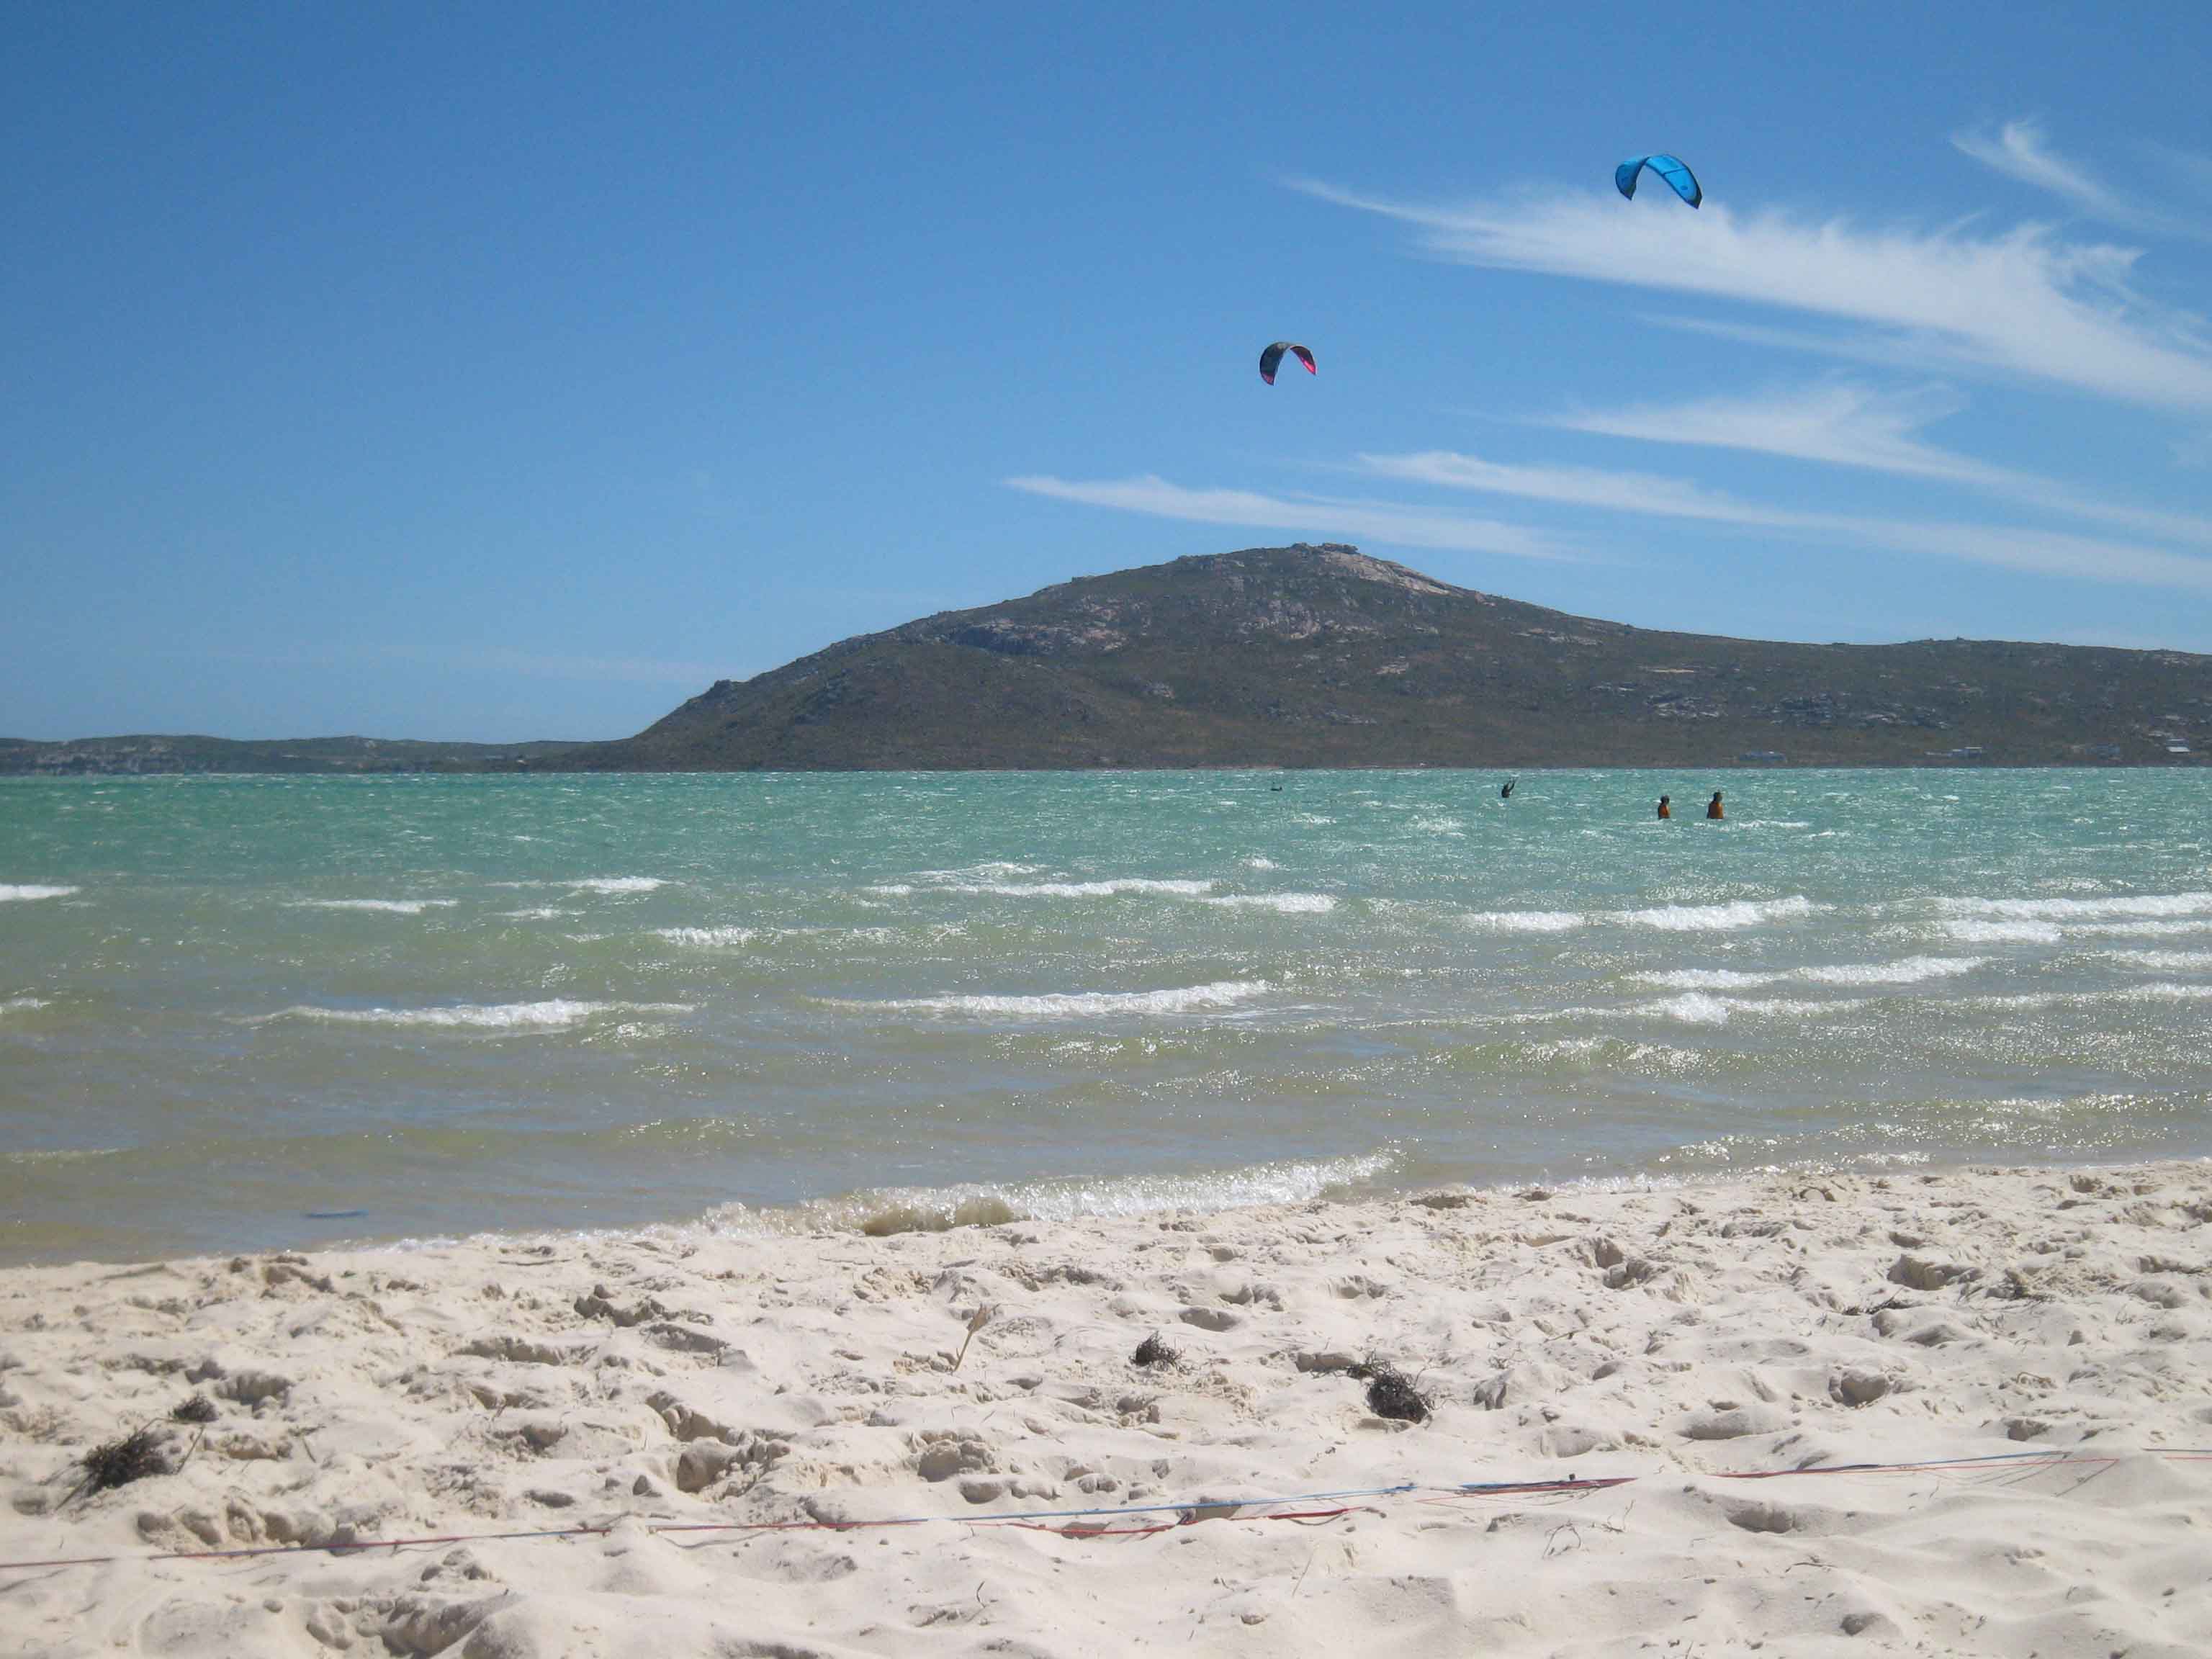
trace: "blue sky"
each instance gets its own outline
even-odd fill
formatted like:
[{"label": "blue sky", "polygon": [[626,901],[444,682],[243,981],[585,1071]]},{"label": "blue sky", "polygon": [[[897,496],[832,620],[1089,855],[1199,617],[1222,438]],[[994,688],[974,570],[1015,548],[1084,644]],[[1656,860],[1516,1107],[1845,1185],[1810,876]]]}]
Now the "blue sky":
[{"label": "blue sky", "polygon": [[[632,732],[719,676],[753,674],[846,635],[1109,568],[1290,539],[1349,539],[1457,583],[1642,625],[1820,641],[1984,635],[2212,648],[2212,6],[1680,6],[1136,7],[10,7],[0,19],[0,130],[7,155],[0,311],[0,734],[47,738],[143,730],[517,739]],[[1707,192],[1695,213],[1650,182],[1632,204],[1612,192],[1613,162],[1655,149],[1687,158]],[[1255,354],[1276,337],[1311,343],[1322,370],[1261,385]]]}]

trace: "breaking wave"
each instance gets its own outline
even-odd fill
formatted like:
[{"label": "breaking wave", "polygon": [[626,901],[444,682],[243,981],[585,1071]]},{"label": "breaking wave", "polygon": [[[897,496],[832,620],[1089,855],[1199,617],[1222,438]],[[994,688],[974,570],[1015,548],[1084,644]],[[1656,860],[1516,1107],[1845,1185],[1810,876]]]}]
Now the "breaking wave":
[{"label": "breaking wave", "polygon": [[289,908],[417,915],[430,908],[453,908],[458,902],[451,899],[396,900],[376,899],[328,899],[295,901]]},{"label": "breaking wave", "polygon": [[0,884],[0,902],[24,902],[70,896],[82,890],[76,885],[26,884]]},{"label": "breaking wave", "polygon": [[720,926],[716,927],[670,927],[655,930],[658,936],[680,945],[697,948],[720,948],[746,945],[760,936],[760,930],[741,926]]},{"label": "breaking wave", "polygon": [[689,1013],[690,1005],[592,1001],[565,999],[550,999],[534,1002],[497,1005],[455,1005],[414,1008],[339,1008],[297,1004],[248,1023],[258,1024],[289,1019],[343,1025],[522,1032],[544,1032],[570,1029],[599,1017],[621,1014]]},{"label": "breaking wave", "polygon": [[1633,926],[1672,932],[1734,931],[1773,921],[1797,920],[1813,914],[1818,907],[1802,895],[1770,901],[1740,901],[1704,905],[1670,905],[1619,912],[1619,920]]},{"label": "breaking wave", "polygon": [[1036,1181],[935,1188],[880,1188],[772,1210],[732,1205],[709,1213],[708,1224],[718,1231],[744,1232],[859,1232],[874,1237],[1000,1224],[1019,1220],[1055,1221],[1135,1216],[1181,1209],[1205,1212],[1259,1206],[1302,1204],[1389,1182],[1404,1162],[1395,1149],[1330,1159],[1281,1161],[1217,1171]]},{"label": "breaking wave", "polygon": [[1091,992],[1021,995],[964,994],[881,1001],[857,1006],[884,1012],[1033,1019],[1085,1018],[1126,1015],[1169,1015],[1227,1009],[1261,995],[1272,988],[1266,981],[1220,981],[1196,986],[1128,993]]},{"label": "breaking wave", "polygon": [[1944,897],[1934,901],[1937,908],[1946,915],[1960,917],[2045,921],[2057,922],[2138,917],[2163,918],[2212,915],[2212,892],[2193,891],[2172,894],[2127,896],[2092,898],[1995,899],[1974,897]]},{"label": "breaking wave", "polygon": [[999,881],[949,884],[943,890],[961,894],[1015,897],[1076,898],[1116,896],[1133,894],[1192,897],[1205,896],[1216,885],[1212,880],[1130,878],[1115,878],[1083,881],[1011,882]]},{"label": "breaking wave", "polygon": [[1579,912],[1552,911],[1507,911],[1470,914],[1464,918],[1465,925],[1491,932],[1554,933],[1571,931],[1587,926],[1587,918]]},{"label": "breaking wave", "polygon": [[1286,915],[1324,915],[1334,910],[1339,901],[1332,895],[1296,892],[1268,894],[1212,896],[1204,897],[1202,902],[1215,906],[1234,908],[1267,908]]}]

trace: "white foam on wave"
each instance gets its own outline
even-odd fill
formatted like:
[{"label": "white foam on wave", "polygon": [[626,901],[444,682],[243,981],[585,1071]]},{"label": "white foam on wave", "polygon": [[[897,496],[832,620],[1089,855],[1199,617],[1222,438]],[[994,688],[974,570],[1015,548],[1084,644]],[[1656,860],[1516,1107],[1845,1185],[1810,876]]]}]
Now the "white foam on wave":
[{"label": "white foam on wave", "polygon": [[2135,1001],[2186,1001],[2212,999],[2212,983],[2184,983],[2170,981],[2152,981],[2101,994],[2114,1000]]},{"label": "white foam on wave", "polygon": [[1789,977],[1824,984],[1851,986],[1905,985],[1966,975],[1985,965],[1988,959],[1976,957],[1957,957],[1917,956],[1881,963],[1809,967],[1792,970]]},{"label": "white foam on wave", "polygon": [[2212,915],[2212,892],[2188,891],[2181,893],[2106,896],[2093,898],[2012,898],[1942,897],[1933,902],[1940,913],[1958,917],[2046,921],[2051,922],[2094,921],[2120,918],[2164,918]]},{"label": "white foam on wave", "polygon": [[247,1023],[258,1024],[287,1019],[346,1025],[525,1032],[543,1032],[569,1029],[599,1017],[617,1014],[688,1013],[690,1005],[593,1001],[552,998],[534,1002],[499,1005],[453,1005],[410,1008],[340,1008],[298,1004]]},{"label": "white foam on wave", "polygon": [[872,884],[863,889],[866,892],[880,896],[900,897],[911,896],[916,890],[911,883]]},{"label": "white foam on wave", "polygon": [[1677,997],[1641,1006],[1629,1012],[1645,1017],[1668,1019],[1690,1024],[1723,1025],[1737,1015],[1774,1017],[1817,1017],[1854,1010],[1865,1006],[1862,1000],[1806,1000],[1790,999],[1747,999],[1719,997],[1695,990]]},{"label": "white foam on wave", "polygon": [[1783,971],[1753,972],[1711,969],[1688,969],[1639,973],[1630,975],[1632,980],[1665,988],[1684,991],[1748,988],[1772,984],[1787,976]]},{"label": "white foam on wave", "polygon": [[48,1000],[32,995],[20,995],[0,1000],[0,1015],[18,1012],[29,1012],[49,1006]]},{"label": "white foam on wave", "polygon": [[2099,953],[2113,960],[2124,962],[2160,971],[2189,971],[2212,969],[2212,951],[2123,950]]},{"label": "white foam on wave", "polygon": [[2077,935],[2143,938],[2200,934],[2212,930],[2212,915],[2191,918],[2156,920],[2146,919],[2118,921],[2086,923],[2070,927],[2068,931]]},{"label": "white foam on wave", "polygon": [[1986,958],[1922,957],[1876,963],[1824,965],[1812,964],[1759,972],[1713,969],[1691,969],[1635,974],[1629,977],[1668,989],[1700,990],[1753,988],[1793,980],[1819,984],[1851,987],[1913,984],[1967,974],[1986,964]]},{"label": "white foam on wave", "polygon": [[430,908],[453,908],[458,902],[451,899],[388,900],[385,899],[325,899],[293,902],[288,908],[417,915]]},{"label": "white foam on wave", "polygon": [[1942,923],[1946,935],[1958,943],[1981,945],[2018,943],[2057,944],[2064,937],[2059,927],[2048,921],[1954,920]]},{"label": "white foam on wave", "polygon": [[1204,896],[1202,902],[1213,906],[1232,908],[1267,908],[1285,915],[1325,915],[1335,909],[1338,900],[1332,895],[1294,892],[1263,894],[1245,894]]},{"label": "white foam on wave", "polygon": [[859,1005],[875,1011],[1019,1019],[1086,1018],[1127,1015],[1170,1016],[1230,1008],[1262,994],[1271,988],[1266,981],[1219,981],[1200,985],[1128,993],[1089,992],[1031,994],[960,994],[927,998],[896,1000]]},{"label": "white foam on wave", "polygon": [[1557,933],[1571,931],[1587,925],[1588,919],[1581,913],[1558,911],[1504,911],[1468,914],[1463,919],[1465,925],[1486,931],[1510,933]]},{"label": "white foam on wave", "polygon": [[1208,894],[1215,884],[1212,880],[1170,878],[1116,878],[1082,881],[1014,882],[997,881],[951,884],[945,890],[954,893],[1012,897],[1085,898],[1139,895],[1194,897]]},{"label": "white foam on wave", "polygon": [[1243,867],[1258,871],[1270,871],[1280,868],[1274,861],[1263,856],[1255,855],[1242,860]]},{"label": "white foam on wave", "polygon": [[1403,1162],[1395,1149],[1328,1159],[1287,1160],[1228,1170],[867,1191],[776,1210],[729,1205],[709,1213],[706,1224],[716,1231],[774,1234],[861,1231],[878,1236],[1000,1224],[1023,1219],[1054,1222],[1148,1215],[1168,1211],[1216,1212],[1255,1206],[1309,1204],[1330,1194],[1388,1180]]},{"label": "white foam on wave", "polygon": [[1617,919],[1629,925],[1670,932],[1732,931],[1756,927],[1767,922],[1792,921],[1811,915],[1819,908],[1801,895],[1781,899],[1766,901],[1737,901],[1703,905],[1670,905],[1619,912]]},{"label": "white foam on wave", "polygon": [[502,912],[501,916],[514,919],[539,920],[561,918],[571,914],[556,907],[541,906]]},{"label": "white foam on wave", "polygon": [[1698,1052],[1666,1044],[1632,1041],[1607,1034],[1564,1038],[1531,1044],[1527,1053],[1536,1062],[1563,1059],[1597,1061],[1617,1066],[1680,1072],[1694,1069],[1704,1059]]},{"label": "white foam on wave", "polygon": [[609,896],[638,894],[653,891],[669,884],[665,879],[641,876],[624,876],[574,879],[562,884],[575,890],[592,892]]},{"label": "white foam on wave", "polygon": [[658,936],[677,944],[696,948],[723,948],[746,945],[761,936],[759,929],[739,926],[671,927],[655,930]]},{"label": "white foam on wave", "polygon": [[82,889],[74,885],[0,884],[0,902],[27,902],[70,896],[78,893]]}]

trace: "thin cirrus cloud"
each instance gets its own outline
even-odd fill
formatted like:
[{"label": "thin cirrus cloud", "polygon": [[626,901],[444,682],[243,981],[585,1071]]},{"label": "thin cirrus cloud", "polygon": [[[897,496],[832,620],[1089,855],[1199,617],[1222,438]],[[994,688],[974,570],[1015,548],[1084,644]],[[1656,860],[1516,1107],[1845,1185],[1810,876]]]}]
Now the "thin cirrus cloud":
[{"label": "thin cirrus cloud", "polygon": [[1993,135],[1980,130],[1954,134],[1951,143],[1960,152],[2013,179],[2056,194],[2090,216],[2124,228],[2160,234],[2180,235],[2203,240],[2212,231],[2148,205],[2109,185],[2084,164],[2061,157],[2049,148],[2039,124],[2026,119],[2007,122]]},{"label": "thin cirrus cloud", "polygon": [[2009,486],[2023,475],[1927,444],[1917,435],[1925,427],[1965,409],[1965,400],[1943,387],[1926,386],[1903,392],[1887,392],[1846,380],[1816,386],[1563,415],[1537,423],[1562,429],[1666,444],[1721,447],[1943,482],[1990,487]]},{"label": "thin cirrus cloud", "polygon": [[1576,561],[1574,549],[1530,526],[1428,511],[1396,503],[1301,496],[1284,497],[1238,489],[1185,488],[1152,474],[1119,480],[1071,481],[1048,476],[1024,476],[1005,479],[1007,487],[1038,496],[1192,522],[1290,531],[1313,537],[1355,536],[1405,546],[1554,561]]},{"label": "thin cirrus cloud", "polygon": [[1923,441],[1921,428],[1965,409],[1964,399],[1938,386],[1889,392],[1845,380],[1812,386],[1568,414],[1535,422],[1563,429],[1662,444],[1721,447],[1966,486],[2004,497],[2008,501],[2126,529],[2131,532],[2212,546],[2212,519],[2116,503],[2021,470],[1987,464]]},{"label": "thin cirrus cloud", "polygon": [[[1959,522],[1918,522],[1774,507],[1649,473],[1496,463],[1454,452],[1431,451],[1402,455],[1360,455],[1358,465],[1367,473],[1397,482],[1502,495],[1559,505],[1765,530],[1826,544],[1881,547],[1909,555],[1955,559],[2045,575],[2212,592],[2212,562],[2155,548],[2045,531]],[[1008,487],[1048,498],[1188,521],[1295,531],[1303,535],[1353,535],[1394,544],[1552,559],[1574,556],[1559,544],[1529,527],[1425,511],[1397,504],[1280,497],[1233,489],[1192,489],[1149,475],[1119,480],[1079,481],[1035,476],[1006,479]]]},{"label": "thin cirrus cloud", "polygon": [[1913,341],[1924,356],[1941,356],[1958,365],[2031,377],[2128,403],[2176,410],[2212,410],[2212,356],[2181,319],[2165,319],[2130,283],[2137,252],[2110,245],[2067,242],[2037,225],[1980,236],[1964,229],[1865,228],[1841,218],[1814,222],[1774,210],[1739,216],[1710,200],[1701,214],[1636,207],[1577,191],[1445,208],[1364,197],[1307,181],[1296,187],[1322,199],[1413,226],[1428,251],[1471,265],[1555,274],[1645,289],[1698,295],[1848,320]]},{"label": "thin cirrus cloud", "polygon": [[1955,559],[2045,575],[2204,592],[2212,590],[2212,561],[2164,549],[2026,527],[1949,521],[1917,521],[1774,507],[1647,473],[1495,463],[1452,451],[1431,451],[1395,455],[1362,454],[1358,462],[1368,473],[1392,480],[1657,517],[1676,518],[1779,532],[1830,544],[1872,545],[1909,555]]}]

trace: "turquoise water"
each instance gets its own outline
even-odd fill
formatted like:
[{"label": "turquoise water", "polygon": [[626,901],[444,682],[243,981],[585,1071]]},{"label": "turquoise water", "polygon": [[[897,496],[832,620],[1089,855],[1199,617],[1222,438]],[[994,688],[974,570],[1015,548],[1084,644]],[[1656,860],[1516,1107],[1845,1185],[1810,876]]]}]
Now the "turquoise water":
[{"label": "turquoise water", "polygon": [[[0,1259],[14,1261],[698,1218],[745,1227],[999,1212],[1117,1211],[1474,1181],[1670,1176],[1781,1163],[1868,1167],[1970,1158],[2076,1160],[2212,1153],[2212,866],[2204,782],[2172,772],[1785,772],[1672,777],[1636,773],[1533,774],[1504,802],[1492,779],[1446,773],[64,780],[0,781]],[[1725,824],[1698,817],[1716,783],[1729,791]],[[1663,787],[1686,815],[1662,825],[1650,805]]]}]

